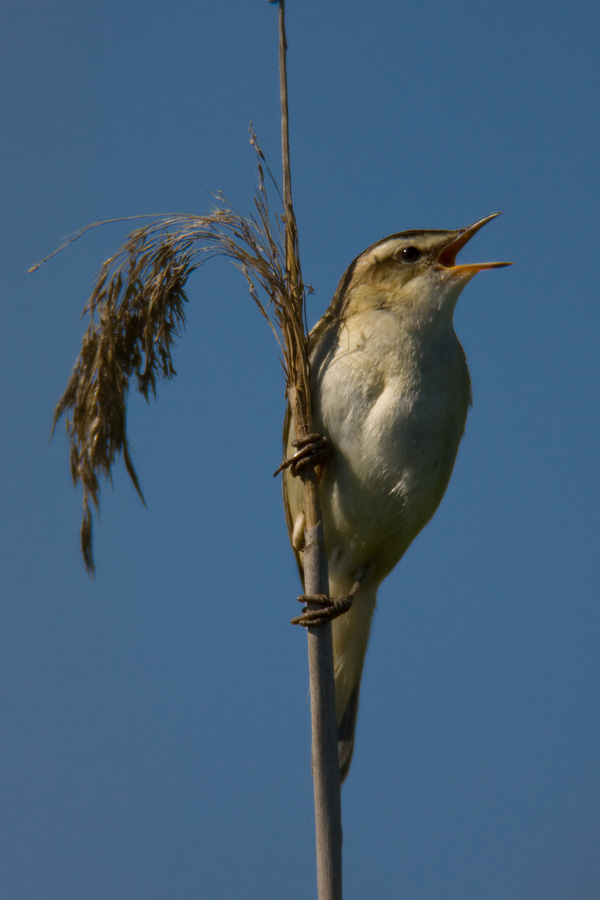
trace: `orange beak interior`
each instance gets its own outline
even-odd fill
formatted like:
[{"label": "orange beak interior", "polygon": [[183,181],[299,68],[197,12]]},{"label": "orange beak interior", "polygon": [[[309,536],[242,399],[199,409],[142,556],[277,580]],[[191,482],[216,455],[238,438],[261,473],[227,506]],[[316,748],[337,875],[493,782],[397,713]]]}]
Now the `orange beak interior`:
[{"label": "orange beak interior", "polygon": [[458,253],[481,228],[493,219],[497,217],[501,213],[495,213],[478,221],[461,231],[458,236],[441,250],[438,256],[437,262],[445,268],[450,268],[462,272],[470,271],[474,274],[482,270],[503,267],[513,264],[510,262],[497,262],[475,263],[460,265],[456,265],[456,257]]}]

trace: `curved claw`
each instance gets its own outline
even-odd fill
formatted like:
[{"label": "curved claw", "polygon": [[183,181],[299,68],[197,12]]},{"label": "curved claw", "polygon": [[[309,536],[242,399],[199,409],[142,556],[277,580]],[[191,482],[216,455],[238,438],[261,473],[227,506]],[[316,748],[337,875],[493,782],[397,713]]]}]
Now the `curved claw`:
[{"label": "curved claw", "polygon": [[331,446],[327,438],[317,433],[311,433],[305,437],[297,439],[292,442],[292,446],[298,448],[296,453],[291,457],[283,462],[274,473],[274,478],[283,470],[289,467],[293,476],[298,476],[302,470],[310,466],[314,467],[327,461],[331,455],[332,451]]},{"label": "curved claw", "polygon": [[303,608],[302,615],[295,617],[291,620],[291,624],[298,625],[305,627],[323,625],[344,614],[350,609],[353,599],[353,594],[339,598],[330,598],[326,595],[322,594],[316,595],[302,595],[297,598],[299,602],[310,603],[317,603],[322,604],[322,608],[309,610],[306,606]]}]

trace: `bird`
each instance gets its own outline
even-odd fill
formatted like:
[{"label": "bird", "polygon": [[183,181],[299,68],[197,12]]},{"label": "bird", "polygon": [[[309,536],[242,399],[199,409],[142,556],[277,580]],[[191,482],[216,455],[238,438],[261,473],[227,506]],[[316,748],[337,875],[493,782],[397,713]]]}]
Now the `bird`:
[{"label": "bird", "polygon": [[302,581],[304,534],[302,467],[316,466],[325,548],[328,562],[330,605],[316,611],[312,605],[291,622],[309,626],[332,620],[339,772],[341,782],[347,776],[353,756],[361,679],[379,587],[438,508],[448,485],[473,399],[466,355],[454,329],[453,313],[461,291],[477,272],[508,266],[511,262],[456,263],[456,255],[474,235],[500,213],[495,213],[459,230],[410,230],[393,234],[369,246],[353,260],[343,275],[327,311],[309,334],[308,345],[314,434],[297,440],[288,404],[284,428],[283,497],[287,527]]}]

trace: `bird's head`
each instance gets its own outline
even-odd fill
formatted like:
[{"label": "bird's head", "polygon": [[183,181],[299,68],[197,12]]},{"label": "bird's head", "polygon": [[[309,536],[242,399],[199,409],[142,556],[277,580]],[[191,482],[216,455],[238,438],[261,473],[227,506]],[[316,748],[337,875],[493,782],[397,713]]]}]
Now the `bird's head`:
[{"label": "bird's head", "polygon": [[512,265],[508,262],[493,262],[456,264],[456,255],[478,231],[500,213],[494,213],[465,228],[453,231],[439,230],[411,230],[388,236],[369,247],[355,259],[342,278],[338,291],[338,312],[342,317],[373,308],[408,309],[434,312],[445,308],[451,313],[463,287],[479,271]]}]

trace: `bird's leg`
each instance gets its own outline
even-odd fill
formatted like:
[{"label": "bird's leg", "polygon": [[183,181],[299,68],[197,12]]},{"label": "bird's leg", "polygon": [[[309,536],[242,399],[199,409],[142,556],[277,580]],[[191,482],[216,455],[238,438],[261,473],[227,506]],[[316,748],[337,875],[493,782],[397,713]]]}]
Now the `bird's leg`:
[{"label": "bird's leg", "polygon": [[284,469],[289,467],[292,475],[297,476],[308,466],[314,467],[325,462],[330,458],[332,451],[331,446],[327,438],[317,433],[312,433],[304,437],[294,440],[291,445],[298,449],[295,454],[280,465],[274,474],[274,478]]},{"label": "bird's leg", "polygon": [[[274,474],[275,476],[288,467],[292,475],[298,477],[306,467],[316,467],[325,463],[332,456],[332,447],[327,438],[320,434],[313,432],[302,438],[295,439],[291,445],[298,450],[293,456],[282,463]],[[305,605],[301,616],[295,617],[291,620],[291,624],[299,624],[306,627],[321,625],[334,619],[348,611],[352,603],[353,598],[360,586],[358,579],[354,584],[348,597],[332,598],[324,594],[302,595],[297,598],[299,602],[320,604],[322,608],[310,610]]]},{"label": "bird's leg", "polygon": [[351,607],[353,600],[361,586],[361,580],[355,580],[351,590],[347,596],[339,598],[331,598],[324,594],[310,595],[302,595],[297,598],[299,602],[308,603],[317,603],[322,605],[320,609],[309,610],[305,605],[301,615],[292,619],[290,624],[301,625],[305,627],[322,625],[346,613]]}]

